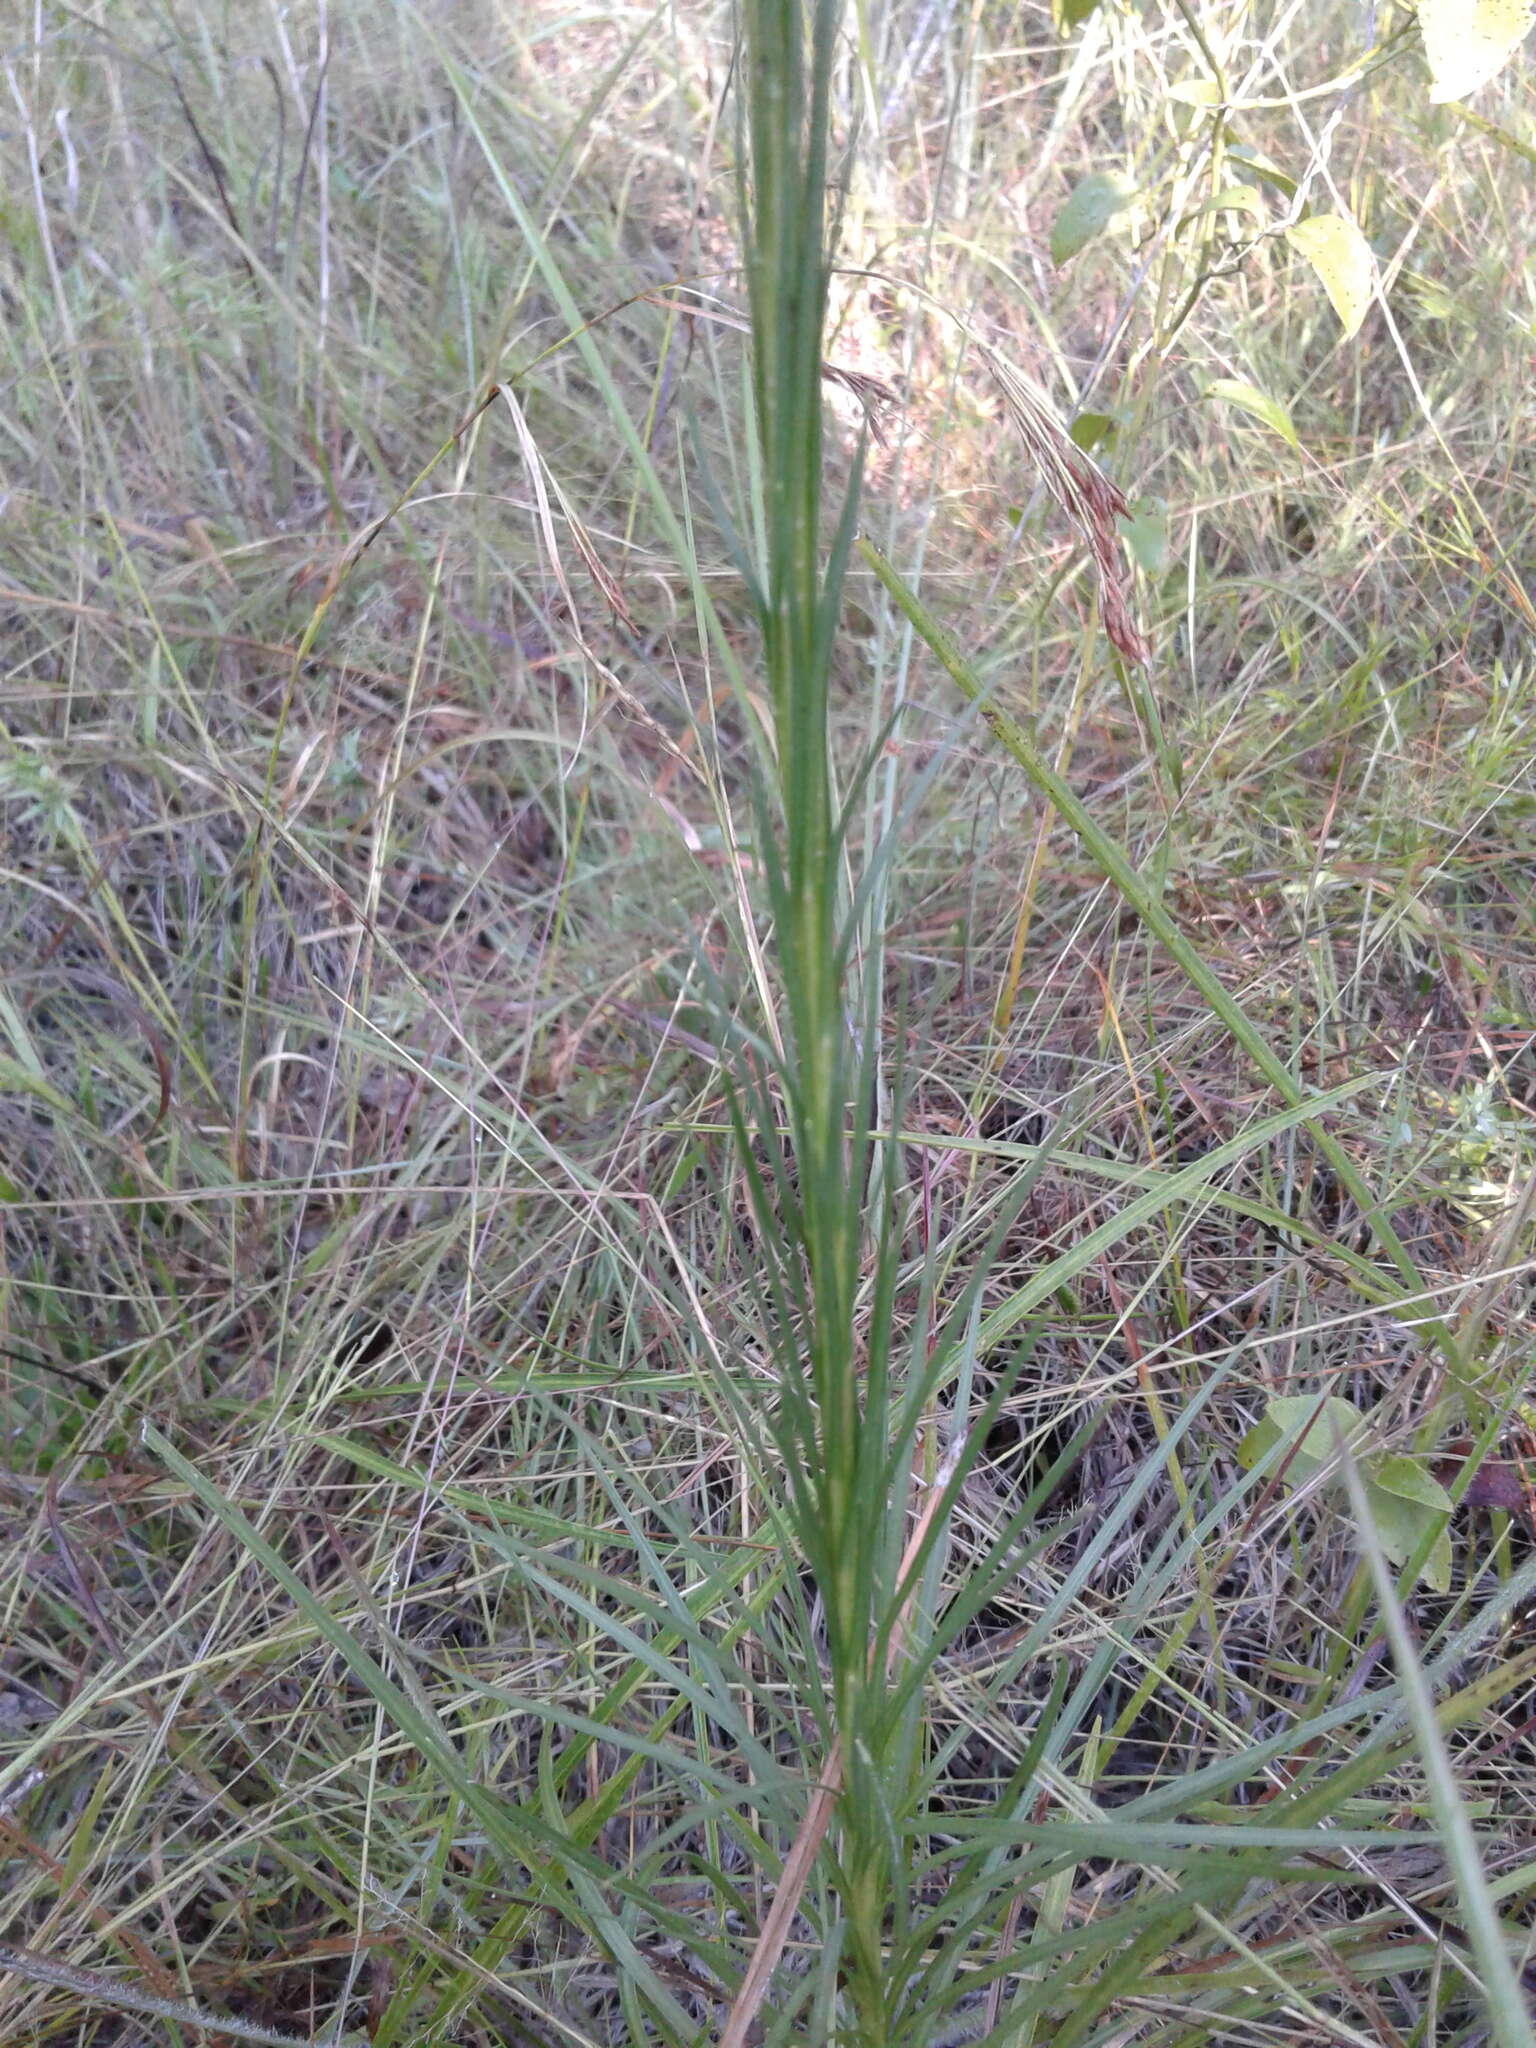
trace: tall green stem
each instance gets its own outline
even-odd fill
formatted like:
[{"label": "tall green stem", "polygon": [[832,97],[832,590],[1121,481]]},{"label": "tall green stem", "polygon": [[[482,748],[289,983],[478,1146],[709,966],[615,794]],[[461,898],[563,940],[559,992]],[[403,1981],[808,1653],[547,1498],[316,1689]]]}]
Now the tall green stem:
[{"label": "tall green stem", "polygon": [[848,1776],[839,1817],[847,1983],[859,2038],[878,2039],[889,1994],[882,1981],[882,1943],[891,1876],[877,1793],[878,1747],[872,1733],[885,1675],[871,1652],[885,1521],[870,1485],[885,1451],[884,1381],[862,1386],[855,1317],[866,1232],[863,1195],[869,1144],[862,1107],[849,1117],[859,1078],[848,1015],[839,901],[839,838],[829,757],[829,683],[858,476],[824,568],[822,347],[829,273],[826,233],[830,78],[841,0],[743,0],[750,185],[745,209],[763,548],[756,599],[775,729],[781,834],[769,868],[788,1027],[783,1081],[794,1154],[785,1255],[802,1265],[807,1316],[786,1371],[787,1452],[804,1451],[814,1468],[805,1492],[818,1526],[806,1532],[825,1612],[834,1709]]},{"label": "tall green stem", "polygon": [[[850,1533],[849,1458],[859,1424],[851,1346],[860,1218],[850,1196],[846,1124],[848,1053],[837,942],[837,849],[828,753],[828,681],[841,574],[822,579],[822,350],[828,275],[825,235],[828,85],[837,0],[816,0],[808,34],[802,0],[749,0],[745,10],[751,165],[748,268],[765,539],[758,600],[764,662],[775,719],[783,843],[774,903],[790,1028],[788,1094],[813,1326],[806,1335],[822,1440],[822,1473],[830,1553],[843,1558]],[[835,1588],[827,1587],[829,1619],[842,1631],[853,1619]]]}]

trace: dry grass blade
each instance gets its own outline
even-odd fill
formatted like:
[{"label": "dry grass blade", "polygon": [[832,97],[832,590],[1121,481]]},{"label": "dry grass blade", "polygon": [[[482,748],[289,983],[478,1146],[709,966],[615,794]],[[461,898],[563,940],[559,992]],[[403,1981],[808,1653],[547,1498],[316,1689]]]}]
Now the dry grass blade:
[{"label": "dry grass blade", "polygon": [[[235,2015],[208,2012],[185,2001],[159,1996],[130,1982],[58,1961],[33,1950],[6,1943],[0,1945],[0,1970],[8,1970],[31,1981],[75,1993],[88,2004],[188,2028],[194,2033],[256,2044],[256,2048],[310,2048],[309,2038],[260,2026]],[[333,2042],[333,2048],[347,2048],[362,2038],[350,2033]]]},{"label": "dry grass blade", "polygon": [[1104,625],[1111,642],[1127,661],[1143,665],[1151,659],[1151,648],[1132,618],[1129,575],[1115,520],[1127,517],[1129,508],[1121,491],[1075,443],[1047,403],[995,347],[975,336],[977,345],[1001,392],[1010,415],[1045,487],[1085,540],[1095,568]]},{"label": "dry grass blade", "polygon": [[[885,445],[885,419],[902,404],[899,394],[888,381],[871,373],[823,358],[820,364],[820,375],[823,381],[847,390],[861,405],[873,440]],[[750,324],[735,314],[714,306],[701,305],[693,296],[683,299],[671,293],[652,292],[643,295],[647,301],[681,314],[690,321],[705,321],[744,335],[750,335]]]},{"label": "dry grass blade", "polygon": [[840,1743],[834,1743],[785,1863],[772,1904],[720,2038],[719,2048],[748,2048],[756,2016],[767,1993],[842,1788],[843,1766]]},{"label": "dry grass blade", "polygon": [[847,390],[860,403],[872,438],[882,446],[886,445],[885,421],[888,414],[898,409],[901,401],[896,391],[884,380],[871,374],[823,360],[821,370],[823,381],[833,383]]},{"label": "dry grass blade", "polygon": [[497,387],[510,415],[534,495],[538,521],[551,569],[573,620],[580,614],[565,574],[551,499],[557,504],[580,557],[611,611],[632,632],[635,626],[618,585],[601,560],[585,528],[546,461],[529,426],[524,410],[510,386],[504,383]]}]

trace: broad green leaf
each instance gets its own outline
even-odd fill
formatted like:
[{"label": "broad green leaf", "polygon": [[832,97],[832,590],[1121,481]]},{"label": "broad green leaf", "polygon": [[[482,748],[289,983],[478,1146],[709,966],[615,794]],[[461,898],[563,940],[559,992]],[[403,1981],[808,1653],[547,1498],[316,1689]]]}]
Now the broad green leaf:
[{"label": "broad green leaf", "polygon": [[[1244,1438],[1238,1448],[1239,1461],[1250,1470],[1283,1445],[1285,1484],[1299,1489],[1332,1464],[1341,1439],[1355,1454],[1378,1541],[1389,1558],[1401,1567],[1432,1532],[1437,1532],[1422,1571],[1423,1581],[1437,1592],[1449,1590],[1452,1554],[1446,1526],[1452,1503],[1419,1459],[1393,1454],[1360,1452],[1360,1439],[1369,1421],[1342,1397],[1329,1397],[1320,1404],[1315,1396],[1272,1396],[1263,1419]],[[1342,1466],[1335,1465],[1329,1477],[1342,1486]]]},{"label": "broad green leaf", "polygon": [[1350,1401],[1331,1395],[1320,1402],[1314,1395],[1270,1396],[1264,1418],[1247,1433],[1238,1447],[1238,1459],[1248,1470],[1256,1467],[1275,1446],[1284,1443],[1289,1454],[1285,1467],[1286,1482],[1295,1487],[1305,1483],[1334,1458],[1341,1438],[1347,1446],[1358,1442],[1365,1421]]},{"label": "broad green leaf", "polygon": [[1303,221],[1288,229],[1288,238],[1315,270],[1341,321],[1346,339],[1353,336],[1362,324],[1371,299],[1375,268],[1370,248],[1353,218],[1341,214],[1322,214]]},{"label": "broad green leaf", "polygon": [[1386,1454],[1361,1461],[1361,1474],[1376,1533],[1385,1554],[1400,1568],[1414,1553],[1431,1528],[1439,1531],[1420,1574],[1430,1589],[1442,1593],[1450,1590],[1451,1546],[1446,1524],[1451,1510],[1450,1498],[1418,1459],[1394,1454]]},{"label": "broad green leaf", "polygon": [[1422,1459],[1398,1454],[1383,1453],[1372,1459],[1368,1467],[1368,1477],[1372,1487],[1417,1504],[1436,1513],[1449,1514],[1453,1505],[1445,1489],[1433,1476]]},{"label": "broad green leaf", "polygon": [[1536,15],[1536,0],[1419,0],[1418,17],[1431,76],[1431,103],[1454,102],[1478,90],[1502,69],[1526,35]]},{"label": "broad green leaf", "polygon": [[1116,430],[1119,423],[1114,416],[1098,412],[1080,412],[1071,422],[1068,431],[1073,443],[1085,453],[1091,453]]},{"label": "broad green leaf", "polygon": [[1053,24],[1060,35],[1069,35],[1092,15],[1100,0],[1052,0],[1052,10]]},{"label": "broad green leaf", "polygon": [[1234,405],[1269,427],[1300,453],[1300,442],[1286,408],[1254,386],[1237,380],[1221,378],[1212,381],[1204,388],[1203,397]]},{"label": "broad green leaf", "polygon": [[1149,575],[1159,575],[1168,563],[1168,509],[1166,500],[1155,496],[1141,496],[1130,506],[1130,516],[1116,519],[1119,531],[1137,564]]},{"label": "broad green leaf", "polygon": [[1091,173],[1078,183],[1058,215],[1051,231],[1050,252],[1053,262],[1060,264],[1068,260],[1104,231],[1117,216],[1127,210],[1136,201],[1136,189],[1123,174],[1116,172]]}]

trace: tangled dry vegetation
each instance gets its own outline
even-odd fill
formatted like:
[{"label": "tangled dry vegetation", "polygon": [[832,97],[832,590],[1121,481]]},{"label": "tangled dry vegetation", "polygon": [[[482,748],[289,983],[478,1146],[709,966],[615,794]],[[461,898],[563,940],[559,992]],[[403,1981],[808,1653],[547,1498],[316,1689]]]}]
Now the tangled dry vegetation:
[{"label": "tangled dry vegetation", "polygon": [[[721,2023],[824,1747],[814,1593],[784,1552],[769,1453],[739,1423],[773,1404],[754,1220],[734,1153],[706,969],[745,1016],[768,970],[732,938],[754,889],[752,634],[733,523],[749,495],[735,286],[728,21],[706,6],[587,19],[490,5],[154,10],[106,1],[7,31],[0,726],[0,1555],[0,2032],[17,2044],[191,2040],[193,2008],[250,2039],[553,2043],[666,2036],[641,1976],[696,2025]],[[1495,133],[1427,104],[1410,48],[1342,99],[1286,102],[1354,57],[1350,10],[1315,4],[1272,61],[1245,139],[1294,171],[1318,148],[1374,243],[1388,288],[1353,345],[1281,237],[1212,280],[1162,352],[1152,350],[1150,224],[1051,262],[1050,222],[1084,173],[1178,147],[1166,89],[1193,61],[1182,8],[1108,11],[1064,38],[1043,6],[888,7],[842,86],[858,109],[829,357],[900,394],[872,451],[865,518],[1299,1077],[1338,1096],[1326,1114],[1464,1345],[1480,1415],[1504,1418],[1451,1521],[1451,1576],[1406,1600],[1507,1930],[1536,1903],[1526,1417],[1536,1090],[1531,121],[1526,73],[1478,101]],[[1014,1371],[939,1558],[939,1601],[970,1601],[925,1695],[926,1835],[909,1905],[940,1909],[954,1840],[1025,1762],[1052,1689],[1082,1687],[1038,1810],[1086,1822],[1281,1736],[1328,1680],[1357,1701],[1390,1675],[1338,1487],[1243,1489],[1242,1442],[1276,1394],[1334,1392],[1458,1483],[1479,1422],[1388,1284],[1368,1221],[1298,1129],[1243,1140],[1275,1107],[1265,1083],[856,569],[834,708],[845,764],[881,748],[852,858],[893,835],[886,956],[912,1233],[897,1321],[920,1349],[1005,1217],[981,1324],[1082,1253],[964,1390],[977,1403]],[[1425,1778],[1409,1747],[1349,1793],[1344,1818],[1406,1830],[1400,1853],[1342,1849],[1304,1886],[1251,1888],[1112,1981],[1103,1958],[1073,1964],[1085,2034],[1046,2008],[1018,2040],[1412,2042],[1477,2038],[1455,1886],[1419,1835]],[[1043,494],[956,314],[1075,411],[1116,423],[1098,454],[1167,539],[1138,574],[1158,734],[1097,635],[1079,542]],[[1010,1955],[1070,1940],[1165,1881],[1107,1853],[1000,1900],[928,2044],[998,2025]],[[1285,396],[1302,448],[1199,392],[1213,375]],[[567,1915],[536,1863],[545,1836],[579,1844],[603,1876]],[[1307,1782],[1314,1757],[1268,1753],[1231,1797],[1251,1807]],[[826,1896],[810,1883],[783,1968],[813,1978]],[[518,372],[514,395],[451,438],[488,378]],[[566,279],[601,367],[572,343],[549,267]],[[1100,1250],[1090,1233],[1156,1188],[1167,1196]],[[833,393],[845,460],[861,417],[858,391]],[[650,484],[615,433],[615,403],[633,420]],[[700,628],[707,596],[747,685]]]}]

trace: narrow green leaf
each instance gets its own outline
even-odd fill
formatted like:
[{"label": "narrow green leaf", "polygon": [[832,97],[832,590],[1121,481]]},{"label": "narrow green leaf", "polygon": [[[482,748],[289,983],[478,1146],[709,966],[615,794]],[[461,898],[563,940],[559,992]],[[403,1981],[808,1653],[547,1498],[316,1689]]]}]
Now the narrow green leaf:
[{"label": "narrow green leaf", "polygon": [[285,1591],[409,1743],[483,1828],[490,1844],[509,1868],[524,1867],[540,1876],[571,1919],[581,1924],[645,1986],[647,1996],[683,2038],[693,2031],[686,2014],[659,1981],[604,1898],[604,1883],[616,1889],[612,1872],[595,1857],[564,1840],[536,1816],[482,1784],[468,1769],[454,1741],[431,1710],[387,1674],[380,1663],[231,1501],[150,1423],[143,1424],[143,1442]]},{"label": "narrow green leaf", "polygon": [[1526,1929],[1505,1931],[1490,1889],[1483,1850],[1471,1827],[1470,1818],[1438,1720],[1434,1697],[1418,1658],[1372,1519],[1363,1477],[1346,1458],[1344,1476],[1359,1525],[1362,1548],[1377,1590],[1381,1614],[1427,1777],[1432,1808],[1459,1891],[1462,1913],[1479,1969],[1483,1997],[1494,2040],[1504,2048],[1530,2048],[1532,2033],[1528,2006],[1510,1950],[1516,1941],[1523,1949]]},{"label": "narrow green leaf", "polygon": [[1536,167],[1536,148],[1509,133],[1507,129],[1462,105],[1456,105],[1454,110],[1464,122]]},{"label": "narrow green leaf", "polygon": [[[1242,1132],[1135,1196],[1058,1256],[988,1314],[975,1343],[979,1358],[1007,1333],[1116,1244],[1174,1204],[1193,1195],[1226,1167],[1259,1150],[1269,1141],[1326,1109],[1330,1097],[1321,1096],[1304,1106],[1294,1104],[1254,1123]],[[1346,1086],[1350,1093],[1365,1085],[1365,1076]]]},{"label": "narrow green leaf", "polygon": [[7,1054],[0,1053],[0,1090],[33,1096],[47,1103],[50,1108],[61,1114],[70,1115],[72,1105],[41,1073],[35,1072]]},{"label": "narrow green leaf", "polygon": [[1288,239],[1313,267],[1340,319],[1346,339],[1359,330],[1370,304],[1375,276],[1375,263],[1368,244],[1353,218],[1342,214],[1321,214],[1298,223],[1287,231]]},{"label": "narrow green leaf", "polygon": [[1233,164],[1261,182],[1273,186],[1287,201],[1295,198],[1297,187],[1295,178],[1275,164],[1272,160],[1249,144],[1238,142],[1229,145],[1228,155]]},{"label": "narrow green leaf", "polygon": [[1203,398],[1233,405],[1262,422],[1300,453],[1301,445],[1292,421],[1285,407],[1253,385],[1233,379],[1217,378],[1207,384],[1202,394]]},{"label": "narrow green leaf", "polygon": [[1136,189],[1123,174],[1116,172],[1099,172],[1090,174],[1078,183],[1057,216],[1051,232],[1050,251],[1053,262],[1063,264],[1098,236],[1136,201]]},{"label": "narrow green leaf", "polygon": [[1312,1851],[1350,1847],[1381,1850],[1409,1843],[1432,1844],[1439,1838],[1432,1830],[1378,1829],[1288,1827],[1236,1820],[1231,1825],[1204,1825],[1175,1822],[1136,1822],[1112,1812],[1092,1821],[1006,1820],[957,1814],[946,1828],[956,1839],[972,1843],[1025,1843],[1088,1857],[1120,1857],[1140,1863],[1177,1859],[1182,1854],[1228,1850]]}]

